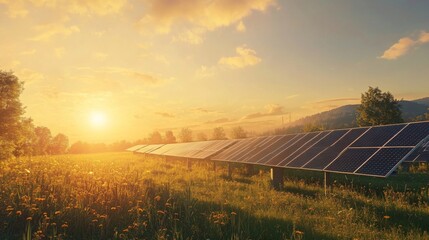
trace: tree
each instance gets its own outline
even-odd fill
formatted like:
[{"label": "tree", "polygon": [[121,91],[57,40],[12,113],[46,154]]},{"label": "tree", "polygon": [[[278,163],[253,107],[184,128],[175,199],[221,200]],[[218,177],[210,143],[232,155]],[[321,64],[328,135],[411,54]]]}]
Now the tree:
[{"label": "tree", "polygon": [[44,155],[48,154],[48,148],[50,145],[52,138],[51,132],[48,127],[39,126],[35,128],[35,130],[36,140],[34,146],[33,144],[34,149],[33,151],[35,155]]},{"label": "tree", "polygon": [[313,123],[310,123],[303,126],[303,131],[306,132],[312,132],[321,131],[325,130],[324,127]]},{"label": "tree", "polygon": [[35,141],[36,143],[35,127],[31,118],[22,118],[21,122],[20,123],[20,130],[17,139],[15,148],[14,153],[15,156],[22,156],[24,155],[29,156],[33,155],[34,147]]},{"label": "tree", "polygon": [[247,133],[246,132],[241,126],[237,126],[237,127],[232,128],[231,133],[232,138],[234,139],[238,139],[245,138],[247,137]]},{"label": "tree", "polygon": [[11,72],[5,72],[0,70],[0,159],[5,159],[13,156],[13,153],[15,149],[17,140],[17,136],[19,135],[21,116],[24,112],[22,105],[19,99],[19,97],[23,90],[23,82],[20,82],[16,76]]},{"label": "tree", "polygon": [[163,142],[163,140],[161,134],[157,131],[152,132],[149,136],[148,139],[151,144],[159,144]]},{"label": "tree", "polygon": [[53,138],[52,139],[49,146],[49,153],[52,154],[64,154],[66,153],[69,146],[69,140],[67,136],[63,134],[59,133]]},{"label": "tree", "polygon": [[193,138],[192,135],[193,134],[191,129],[187,128],[182,128],[180,133],[179,137],[181,140],[181,142],[191,142]]},{"label": "tree", "polygon": [[165,133],[165,138],[164,142],[167,143],[176,143],[176,138],[171,130],[167,131]]},{"label": "tree", "polygon": [[393,95],[389,92],[383,92],[378,88],[369,87],[368,91],[361,95],[361,104],[357,110],[357,122],[359,126],[368,126],[390,124],[395,123],[399,123],[403,122],[399,101],[393,97]]},{"label": "tree", "polygon": [[208,140],[207,135],[203,132],[199,132],[197,135],[197,141],[206,141]]},{"label": "tree", "polygon": [[212,138],[214,140],[222,140],[227,139],[226,136],[225,131],[223,127],[217,127],[213,129]]}]

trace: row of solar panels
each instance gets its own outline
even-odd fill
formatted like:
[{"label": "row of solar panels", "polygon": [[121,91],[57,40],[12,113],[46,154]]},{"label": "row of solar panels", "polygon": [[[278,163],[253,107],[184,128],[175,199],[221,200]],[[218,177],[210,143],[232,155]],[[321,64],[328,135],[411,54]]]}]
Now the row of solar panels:
[{"label": "row of solar panels", "polygon": [[404,161],[428,161],[429,145],[429,122],[411,123],[381,126],[334,130],[315,132],[251,138],[239,140],[224,140],[156,145],[144,145],[132,147],[129,151],[156,155],[214,160],[226,162],[234,162],[267,166],[333,172],[382,177],[387,177]]}]

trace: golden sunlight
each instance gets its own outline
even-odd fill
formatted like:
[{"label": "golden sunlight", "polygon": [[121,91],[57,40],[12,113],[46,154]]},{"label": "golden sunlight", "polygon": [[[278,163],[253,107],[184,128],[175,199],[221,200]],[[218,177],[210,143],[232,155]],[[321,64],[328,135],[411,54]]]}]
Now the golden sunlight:
[{"label": "golden sunlight", "polygon": [[107,118],[105,113],[101,112],[92,112],[89,117],[89,120],[92,126],[95,127],[100,128],[105,126],[107,122]]}]

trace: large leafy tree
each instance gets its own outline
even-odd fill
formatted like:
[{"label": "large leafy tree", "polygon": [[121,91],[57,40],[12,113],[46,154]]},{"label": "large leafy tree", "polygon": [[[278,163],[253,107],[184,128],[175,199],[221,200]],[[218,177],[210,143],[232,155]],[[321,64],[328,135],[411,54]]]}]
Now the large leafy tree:
[{"label": "large leafy tree", "polygon": [[34,153],[37,155],[45,155],[49,153],[49,149],[48,149],[51,143],[52,137],[52,135],[50,129],[46,127],[40,126],[39,126],[35,128],[35,130],[36,140],[33,146],[34,146]]},{"label": "large leafy tree", "polygon": [[69,140],[67,136],[61,133],[60,133],[53,137],[52,139],[48,149],[50,154],[65,154],[69,146]]},{"label": "large leafy tree", "polygon": [[226,136],[226,135],[225,131],[223,127],[217,127],[213,129],[212,138],[214,140],[222,140],[227,139]]},{"label": "large leafy tree", "polygon": [[361,95],[361,104],[357,110],[357,122],[359,126],[366,126],[381,125],[386,124],[399,123],[403,122],[402,115],[399,102],[390,92],[383,92],[377,87],[369,87],[368,91]]},{"label": "large leafy tree", "polygon": [[17,140],[18,142],[17,135],[19,137],[21,116],[24,112],[22,105],[19,99],[20,94],[23,90],[23,82],[20,82],[16,76],[11,72],[0,71],[0,159],[8,158],[12,156],[16,146]]},{"label": "large leafy tree", "polygon": [[231,133],[232,138],[234,139],[238,139],[245,138],[247,137],[247,133],[246,132],[241,126],[237,126],[237,127],[232,128]]},{"label": "large leafy tree", "polygon": [[164,141],[166,143],[176,143],[176,138],[171,130],[169,130],[165,132],[165,136]]},{"label": "large leafy tree", "polygon": [[181,139],[181,142],[191,142],[193,138],[193,133],[191,129],[187,128],[182,128],[180,132],[179,138]]}]

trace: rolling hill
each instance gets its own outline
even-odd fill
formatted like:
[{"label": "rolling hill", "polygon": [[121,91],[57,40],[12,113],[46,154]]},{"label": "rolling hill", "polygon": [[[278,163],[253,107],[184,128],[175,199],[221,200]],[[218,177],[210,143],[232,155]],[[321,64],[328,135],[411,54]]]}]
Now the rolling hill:
[{"label": "rolling hill", "polygon": [[[311,124],[321,125],[326,129],[344,128],[355,127],[356,125],[356,111],[359,105],[358,104],[354,105],[347,105],[343,106],[327,111],[316,114],[302,118],[290,124],[292,127],[301,126]],[[401,108],[403,117],[405,121],[411,121],[416,117],[425,113],[429,112],[429,97],[410,101],[400,101]]]}]

